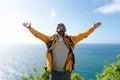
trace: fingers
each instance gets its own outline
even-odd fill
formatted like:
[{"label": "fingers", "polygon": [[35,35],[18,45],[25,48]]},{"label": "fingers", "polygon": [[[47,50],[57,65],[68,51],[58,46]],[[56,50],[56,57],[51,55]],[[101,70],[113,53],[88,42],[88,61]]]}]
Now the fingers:
[{"label": "fingers", "polygon": [[23,26],[26,26],[26,23],[23,23]]},{"label": "fingers", "polygon": [[98,22],[94,24],[94,28],[96,29],[97,28],[101,25],[101,22]]},{"label": "fingers", "polygon": [[99,25],[101,25],[101,22],[96,23]]},{"label": "fingers", "polygon": [[30,28],[31,27],[31,23],[26,23],[28,22],[24,23],[23,22],[23,26],[27,28]]},{"label": "fingers", "polygon": [[24,24],[22,25],[26,27],[28,24],[29,23],[22,23]]},{"label": "fingers", "polygon": [[101,25],[101,22],[98,22],[94,25],[99,26]]},{"label": "fingers", "polygon": [[31,27],[31,21],[29,24],[29,27]]}]

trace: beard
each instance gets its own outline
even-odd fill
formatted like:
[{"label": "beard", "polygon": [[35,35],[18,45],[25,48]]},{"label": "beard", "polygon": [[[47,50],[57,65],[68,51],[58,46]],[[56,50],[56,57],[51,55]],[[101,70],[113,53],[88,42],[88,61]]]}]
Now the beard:
[{"label": "beard", "polygon": [[64,36],[65,32],[66,31],[57,31],[57,32],[59,35]]}]

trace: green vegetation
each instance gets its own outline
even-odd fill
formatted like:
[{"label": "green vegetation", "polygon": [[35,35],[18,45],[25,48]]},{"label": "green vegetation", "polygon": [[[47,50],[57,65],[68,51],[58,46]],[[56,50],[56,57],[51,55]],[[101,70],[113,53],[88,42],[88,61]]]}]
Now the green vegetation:
[{"label": "green vegetation", "polygon": [[103,72],[104,73],[98,74],[97,74],[96,78],[97,76],[97,80],[120,80],[120,53],[117,57],[118,61],[109,65],[105,66]]},{"label": "green vegetation", "polygon": [[84,80],[80,75],[74,72],[72,72],[71,75],[71,80]]},{"label": "green vegetation", "polygon": [[[103,72],[104,73],[98,74],[96,76],[97,80],[120,80],[120,53],[117,57],[118,61],[117,59],[117,62],[115,62],[104,67]],[[45,67],[44,67],[41,74],[40,74],[36,76],[34,76],[30,73],[26,75],[25,74],[22,78],[22,80],[49,80],[49,73],[51,73],[47,70],[45,70]],[[72,72],[71,75],[71,80],[84,80],[80,75],[74,72]],[[37,69],[34,65],[32,68],[32,69],[37,75]]]},{"label": "green vegetation", "polygon": [[[33,76],[31,73],[27,74],[22,77],[22,80],[49,80],[49,73],[50,73],[47,69],[43,69],[41,74],[37,75],[38,76]],[[81,77],[80,76],[80,75],[74,72],[72,72],[71,75],[71,80],[85,80]],[[34,65],[32,68],[32,70],[36,73],[37,73],[37,69]]]}]

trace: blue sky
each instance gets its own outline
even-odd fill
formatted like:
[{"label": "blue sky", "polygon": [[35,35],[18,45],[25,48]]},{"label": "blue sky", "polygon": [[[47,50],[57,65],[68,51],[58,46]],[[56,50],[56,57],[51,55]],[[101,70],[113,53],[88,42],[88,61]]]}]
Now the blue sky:
[{"label": "blue sky", "polygon": [[41,41],[33,36],[27,29],[22,26],[22,23],[25,22],[31,22],[32,26],[33,27],[39,31],[49,36],[55,33],[56,33],[56,25],[61,22],[65,24],[67,29],[67,34],[74,35],[84,31],[89,28],[96,22],[102,22],[102,25],[97,29],[87,38],[80,42],[83,43],[120,43],[120,0],[0,0],[0,44],[5,44],[24,43],[41,43]]}]

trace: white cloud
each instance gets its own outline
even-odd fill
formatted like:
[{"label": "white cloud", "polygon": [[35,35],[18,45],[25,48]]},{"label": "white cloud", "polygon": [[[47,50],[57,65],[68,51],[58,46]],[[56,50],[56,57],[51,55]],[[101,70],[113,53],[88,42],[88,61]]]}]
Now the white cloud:
[{"label": "white cloud", "polygon": [[95,11],[106,14],[110,13],[119,12],[120,12],[120,0],[112,0],[112,2],[103,6],[96,9]]},{"label": "white cloud", "polygon": [[111,0],[115,3],[120,3],[120,0]]}]

